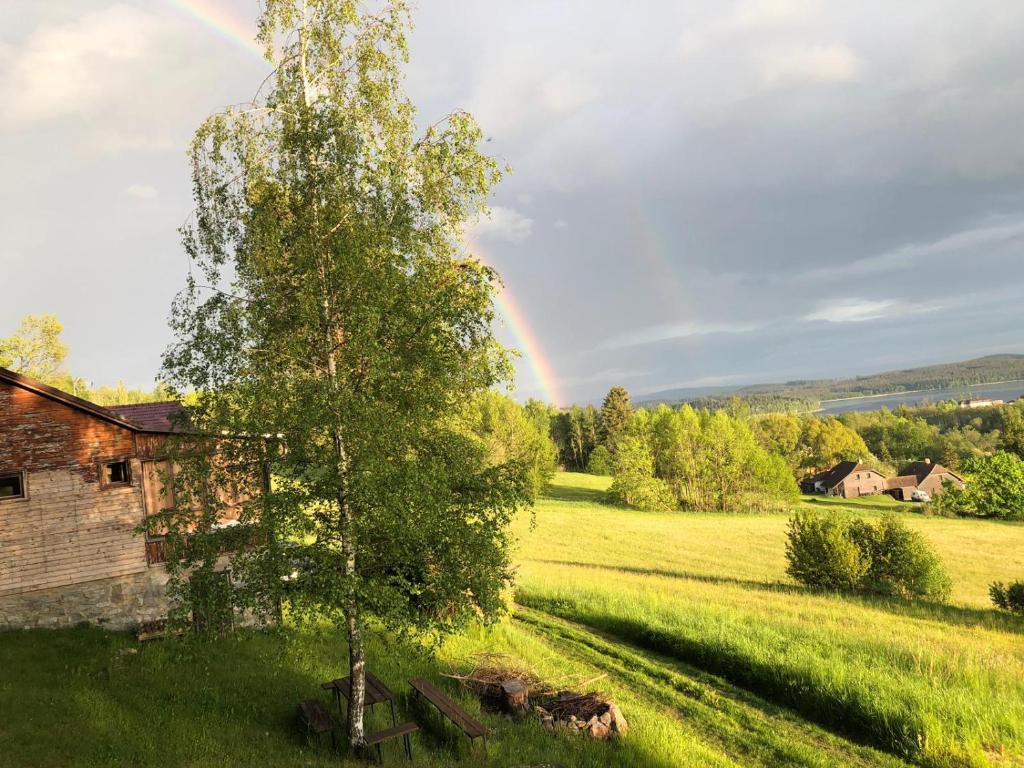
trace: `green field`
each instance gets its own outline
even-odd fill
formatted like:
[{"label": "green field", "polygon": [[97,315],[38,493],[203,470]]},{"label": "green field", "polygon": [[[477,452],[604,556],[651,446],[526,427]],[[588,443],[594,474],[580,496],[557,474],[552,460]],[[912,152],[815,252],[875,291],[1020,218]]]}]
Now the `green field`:
[{"label": "green field", "polygon": [[[376,636],[370,651],[370,666],[398,692],[410,675],[427,675],[461,695],[441,674],[464,665],[474,651],[502,651],[547,677],[609,675],[593,685],[613,695],[631,723],[630,735],[614,744],[596,743],[542,730],[536,722],[482,715],[492,729],[489,765],[525,766],[554,761],[568,766],[763,766],[1024,765],[1024,622],[987,609],[987,583],[1024,576],[1024,526],[907,516],[935,545],[956,583],[952,604],[944,607],[809,593],[790,581],[784,571],[785,516],[646,514],[601,504],[606,479],[559,474],[548,498],[518,521],[520,574],[515,615],[492,630],[477,629],[453,640],[432,656]],[[318,683],[340,673],[346,650],[332,630],[309,628],[239,633],[219,641],[158,641],[139,646],[129,637],[88,629],[0,634],[0,766],[125,765],[199,766],[339,765],[339,757],[306,746],[293,722],[296,702],[319,694]],[[399,710],[429,727],[414,740],[415,765],[480,765],[480,755],[401,693]],[[834,506],[854,514],[879,514],[886,501],[872,500]],[[392,745],[387,762],[400,763],[400,749]]]}]

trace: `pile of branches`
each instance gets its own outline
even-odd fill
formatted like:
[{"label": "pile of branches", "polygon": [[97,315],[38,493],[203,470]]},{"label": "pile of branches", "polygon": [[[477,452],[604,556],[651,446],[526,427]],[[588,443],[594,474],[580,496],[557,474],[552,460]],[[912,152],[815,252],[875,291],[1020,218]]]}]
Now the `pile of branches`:
[{"label": "pile of branches", "polygon": [[544,704],[544,708],[556,721],[569,721],[574,718],[585,722],[596,716],[598,717],[608,710],[613,701],[606,695],[599,692],[594,692],[579,694],[568,691],[562,691],[552,699]]},{"label": "pile of branches", "polygon": [[532,695],[541,695],[551,691],[538,674],[533,671],[514,664],[509,657],[503,654],[484,652],[470,657],[473,664],[471,671],[465,674],[451,673],[445,676],[459,681],[461,685],[479,696],[486,697],[494,695],[494,689],[510,681],[520,682],[528,688]]}]

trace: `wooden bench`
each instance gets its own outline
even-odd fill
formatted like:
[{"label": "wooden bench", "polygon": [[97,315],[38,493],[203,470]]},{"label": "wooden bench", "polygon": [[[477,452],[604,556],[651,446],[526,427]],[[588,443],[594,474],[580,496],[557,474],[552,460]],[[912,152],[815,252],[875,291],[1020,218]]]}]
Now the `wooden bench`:
[{"label": "wooden bench", "polygon": [[367,746],[376,747],[378,761],[383,762],[381,747],[382,743],[391,739],[402,737],[403,739],[405,752],[408,760],[412,760],[411,734],[418,731],[419,727],[416,723],[410,722],[406,722],[385,730],[369,735],[366,740]]},{"label": "wooden bench", "polygon": [[418,697],[421,696],[431,703],[442,715],[453,723],[468,736],[472,744],[476,738],[482,737],[485,753],[487,749],[486,742],[489,729],[471,716],[445,694],[428,681],[421,678],[414,678],[408,681]]},{"label": "wooden bench", "polygon": [[332,747],[336,748],[335,733],[336,722],[320,701],[316,700],[304,700],[299,705],[299,715],[306,727],[307,741],[311,735],[315,735],[318,747],[320,743],[321,735],[326,732],[330,732]]}]

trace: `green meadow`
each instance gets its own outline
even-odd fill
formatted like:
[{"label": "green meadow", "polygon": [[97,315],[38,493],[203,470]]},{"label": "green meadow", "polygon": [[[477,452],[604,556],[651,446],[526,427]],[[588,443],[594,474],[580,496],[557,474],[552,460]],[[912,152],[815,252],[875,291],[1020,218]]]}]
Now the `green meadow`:
[{"label": "green meadow", "polygon": [[[536,721],[480,714],[491,730],[489,765],[640,766],[1019,766],[1024,764],[1024,622],[988,609],[987,584],[1024,575],[1024,525],[927,518],[895,508],[932,541],[956,583],[949,606],[813,593],[799,587],[785,575],[785,515],[649,514],[608,506],[601,501],[607,479],[562,473],[537,508],[517,521],[519,573],[514,614],[492,629],[473,628],[430,654],[376,635],[370,644],[370,667],[399,694],[399,713],[426,726],[414,739],[414,765],[479,766],[483,753],[409,698],[404,680],[417,674],[431,677],[476,713],[479,705],[441,675],[464,667],[477,651],[501,652],[552,680],[605,676],[591,685],[615,697],[631,724],[629,735],[611,744],[543,730]],[[138,644],[129,636],[88,629],[0,633],[0,766],[127,765],[195,766],[354,765],[353,761],[306,744],[294,720],[298,700],[321,695],[318,683],[342,673],[346,648],[330,627],[285,627],[267,632],[243,632],[213,642],[191,638]],[[883,500],[853,504],[820,501],[848,514],[879,515],[890,506]],[[403,763],[399,747],[391,743],[384,754],[386,763]],[[388,725],[382,711],[373,714],[371,728]]]},{"label": "green meadow", "polygon": [[544,615],[558,617],[605,638],[691,665],[791,710],[832,731],[923,765],[1021,764],[1024,759],[1024,621],[989,610],[987,584],[1024,574],[1024,525],[926,517],[887,499],[801,501],[803,505],[831,508],[845,514],[874,515],[895,510],[931,541],[954,580],[954,593],[949,605],[815,593],[798,586],[785,573],[786,515],[707,515],[640,513],[601,506],[602,479],[562,475],[537,514],[537,525],[521,529],[520,603]]}]

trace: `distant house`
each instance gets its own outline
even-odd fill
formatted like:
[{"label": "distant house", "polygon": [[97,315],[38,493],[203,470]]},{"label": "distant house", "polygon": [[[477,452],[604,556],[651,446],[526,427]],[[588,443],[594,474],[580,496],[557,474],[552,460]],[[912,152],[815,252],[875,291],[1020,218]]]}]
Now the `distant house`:
[{"label": "distant house", "polygon": [[922,492],[931,497],[941,493],[944,489],[944,483],[948,481],[953,483],[959,488],[964,488],[964,480],[960,476],[939,464],[933,463],[927,459],[920,462],[915,462],[901,468],[899,476],[891,478],[887,481],[886,493],[901,501],[912,500],[914,492]]},{"label": "distant house", "polygon": [[805,478],[800,485],[804,493],[816,493],[851,498],[882,494],[886,489],[886,478],[878,471],[858,462],[847,461],[841,462],[830,469]]},{"label": "distant house", "polygon": [[992,407],[1001,406],[1005,404],[1003,400],[986,398],[979,398],[977,399],[970,399],[962,400],[958,402],[959,407],[970,409]]}]

